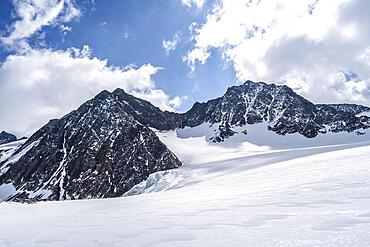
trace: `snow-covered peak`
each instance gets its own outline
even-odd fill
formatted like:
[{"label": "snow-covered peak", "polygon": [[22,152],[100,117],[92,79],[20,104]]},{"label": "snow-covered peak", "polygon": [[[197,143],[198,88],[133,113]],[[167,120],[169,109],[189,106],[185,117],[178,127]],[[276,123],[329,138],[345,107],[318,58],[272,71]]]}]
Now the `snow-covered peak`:
[{"label": "snow-covered peak", "polygon": [[6,200],[55,200],[116,197],[121,196],[133,186],[144,180],[153,172],[179,167],[181,163],[177,158],[158,138],[154,132],[132,114],[133,107],[128,103],[129,97],[122,91],[109,92],[104,90],[94,98],[81,105],[78,109],[57,120],[52,120],[30,137],[22,147],[0,164],[0,168],[6,167],[6,172],[0,176],[0,185],[7,184],[7,188],[13,185],[12,194],[8,196]]},{"label": "snow-covered peak", "polygon": [[195,127],[203,123],[220,123],[219,136],[215,137],[214,141],[220,141],[234,133],[233,127],[243,126],[251,124],[266,122],[268,126],[268,129],[282,135],[298,133],[308,138],[316,137],[319,133],[336,132],[340,132],[344,131],[349,132],[369,128],[370,125],[368,117],[357,117],[356,114],[369,110],[370,108],[358,105],[335,105],[331,104],[327,105],[316,105],[296,93],[290,88],[284,85],[267,84],[262,82],[256,82],[248,81],[242,85],[229,87],[223,96],[205,103],[196,103],[188,112],[184,114],[183,126]]}]

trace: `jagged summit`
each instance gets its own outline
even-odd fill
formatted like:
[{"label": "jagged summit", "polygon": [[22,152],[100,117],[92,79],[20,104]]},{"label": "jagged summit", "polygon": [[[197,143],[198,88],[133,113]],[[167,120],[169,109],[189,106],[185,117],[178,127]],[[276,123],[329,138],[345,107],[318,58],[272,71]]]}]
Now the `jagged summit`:
[{"label": "jagged summit", "polygon": [[[38,200],[43,199],[54,200],[113,197],[121,196],[133,186],[144,180],[153,172],[179,167],[181,163],[176,157],[158,138],[153,131],[136,119],[136,115],[131,114],[132,110],[126,100],[130,99],[123,91],[119,90],[112,93],[104,91],[75,110],[58,120],[51,121],[30,137],[16,153],[2,164],[2,170],[7,172],[0,176],[0,184],[13,184],[15,191],[8,200]],[[24,153],[18,159],[17,155]]]}]

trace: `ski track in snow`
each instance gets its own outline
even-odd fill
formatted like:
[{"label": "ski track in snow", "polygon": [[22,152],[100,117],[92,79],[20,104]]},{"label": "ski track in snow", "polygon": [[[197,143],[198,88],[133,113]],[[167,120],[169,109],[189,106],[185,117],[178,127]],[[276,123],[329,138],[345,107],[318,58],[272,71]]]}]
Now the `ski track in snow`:
[{"label": "ski track in snow", "polygon": [[234,145],[227,143],[215,145],[206,142],[204,137],[182,133],[183,139],[177,138],[175,132],[159,133],[160,138],[184,161],[184,166],[178,169],[152,174],[148,180],[136,186],[133,193],[145,193],[140,195],[111,199],[47,202],[32,204],[0,203],[0,246],[165,246],[336,246],[370,246],[370,141],[334,145],[294,148],[274,148],[252,144]]}]

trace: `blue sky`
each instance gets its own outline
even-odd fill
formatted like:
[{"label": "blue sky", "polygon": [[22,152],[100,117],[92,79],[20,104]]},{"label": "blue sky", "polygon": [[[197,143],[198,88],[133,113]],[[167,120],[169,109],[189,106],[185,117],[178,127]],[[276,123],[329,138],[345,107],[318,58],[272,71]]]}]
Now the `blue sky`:
[{"label": "blue sky", "polygon": [[[189,9],[177,1],[160,0],[156,1],[134,0],[124,1],[114,0],[107,5],[105,1],[95,1],[94,10],[85,10],[89,12],[77,22],[71,25],[73,31],[66,37],[66,41],[60,45],[63,50],[71,46],[80,47],[87,43],[91,48],[93,56],[108,60],[109,64],[113,65],[124,66],[128,64],[135,64],[140,65],[148,62],[163,69],[154,76],[157,86],[172,96],[181,95],[188,95],[189,99],[183,102],[178,110],[186,110],[197,100],[205,100],[219,95],[225,91],[227,83],[234,83],[235,79],[231,69],[224,69],[217,56],[214,62],[208,64],[189,77],[190,69],[181,59],[191,47],[190,35],[188,27],[191,22],[198,22],[204,19],[204,13],[196,8]],[[176,32],[180,32],[181,41],[174,51],[167,55],[162,46],[163,39],[171,39]]]},{"label": "blue sky", "polygon": [[[169,95],[174,97],[178,95],[187,97],[177,110],[184,111],[190,108],[195,101],[204,101],[221,95],[227,87],[235,83],[235,76],[231,67],[221,62],[221,55],[216,53],[207,64],[201,67],[194,73],[190,75],[191,71],[182,58],[191,47],[192,43],[189,25],[193,22],[203,22],[206,13],[194,6],[189,8],[178,1],[158,0],[154,1],[140,0],[110,0],[108,5],[106,1],[95,1],[86,0],[74,2],[80,8],[82,13],[78,19],[64,24],[72,29],[64,35],[60,29],[60,25],[46,26],[41,30],[45,35],[42,39],[42,46],[39,35],[32,36],[28,41],[33,47],[47,47],[56,50],[65,50],[71,47],[81,47],[87,44],[91,50],[91,56],[106,59],[111,66],[125,66],[129,64],[141,65],[149,63],[162,68],[154,77],[157,87],[163,90]],[[13,5],[11,0],[6,0],[1,6],[1,30],[5,30],[12,20]],[[179,34],[180,40],[175,50],[168,54],[164,51],[163,40],[171,39],[175,33]],[[8,54],[14,52],[3,49],[0,53],[2,62]],[[204,4],[203,9],[208,7]]]},{"label": "blue sky", "polygon": [[370,1],[362,0],[172,0],[1,0],[0,5],[0,123],[0,128],[21,135],[31,133],[52,118],[61,117],[104,89],[111,90],[120,87],[137,96],[150,101],[165,110],[186,111],[197,101],[205,101],[222,95],[228,86],[241,83],[248,79],[288,85],[303,96],[316,103],[356,103],[370,105],[370,99]]}]

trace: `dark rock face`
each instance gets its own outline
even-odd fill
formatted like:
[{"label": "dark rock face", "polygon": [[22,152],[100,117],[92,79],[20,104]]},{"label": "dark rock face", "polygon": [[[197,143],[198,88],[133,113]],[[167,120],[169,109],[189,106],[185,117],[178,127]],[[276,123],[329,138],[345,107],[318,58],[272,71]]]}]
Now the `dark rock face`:
[{"label": "dark rock face", "polygon": [[139,122],[144,125],[152,127],[159,130],[168,130],[177,128],[180,124],[182,120],[181,114],[165,111],[160,110],[159,108],[154,106],[149,102],[135,97],[131,95],[126,93],[121,89],[117,89],[112,93],[116,100],[116,101],[121,102],[121,107],[129,114]]},{"label": "dark rock face", "polygon": [[334,108],[336,111],[349,114],[353,114],[357,115],[363,112],[369,112],[370,110],[370,108],[365,106],[353,104],[317,104],[317,107],[324,108]]},{"label": "dark rock face", "polygon": [[17,137],[15,135],[8,133],[4,131],[3,130],[0,134],[0,145],[3,144],[15,141],[17,140]]},{"label": "dark rock face", "polygon": [[282,135],[294,133],[298,133],[308,138],[312,138],[316,136],[320,133],[345,131],[350,132],[360,129],[365,129],[370,127],[370,123],[368,117],[356,117],[356,114],[370,110],[370,108],[358,105],[342,104],[316,105],[297,94],[293,90],[286,86],[277,86],[273,84],[258,83],[250,81],[246,81],[243,85],[230,87],[222,97],[203,103],[196,103],[188,112],[183,115],[182,127],[187,126],[193,127],[206,122],[220,124],[220,130],[218,135],[212,140],[217,142],[221,141],[233,134],[231,127],[264,122],[268,122],[268,129]]},{"label": "dark rock face", "polygon": [[[45,191],[49,191],[48,200],[53,200],[114,197],[121,196],[133,186],[144,180],[153,172],[180,167],[181,163],[177,158],[158,138],[155,133],[143,124],[147,119],[140,119],[143,123],[135,119],[136,116],[131,114],[129,104],[117,92],[111,93],[104,91],[93,99],[85,103],[81,107],[60,119],[51,121],[30,137],[18,152],[29,149],[18,161],[10,165],[9,170],[0,177],[0,184],[11,183],[20,191],[9,200],[24,201],[33,196],[35,201],[41,199]],[[161,124],[168,129],[169,123],[163,120],[163,124],[159,121],[155,124]],[[156,117],[155,112],[151,112],[151,117]],[[129,99],[136,100],[131,95]]]}]

